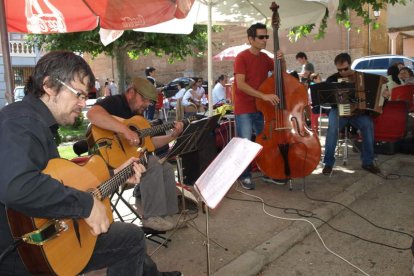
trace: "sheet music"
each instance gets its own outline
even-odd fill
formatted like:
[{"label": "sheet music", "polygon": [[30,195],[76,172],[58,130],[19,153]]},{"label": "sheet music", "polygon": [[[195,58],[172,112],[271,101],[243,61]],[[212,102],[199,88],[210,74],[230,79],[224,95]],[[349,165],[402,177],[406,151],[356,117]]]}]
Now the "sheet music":
[{"label": "sheet music", "polygon": [[232,185],[260,151],[263,147],[261,145],[250,141],[251,140],[236,137],[232,139],[214,160],[197,180],[195,184],[195,189],[200,195],[209,208],[215,208],[225,195]]}]

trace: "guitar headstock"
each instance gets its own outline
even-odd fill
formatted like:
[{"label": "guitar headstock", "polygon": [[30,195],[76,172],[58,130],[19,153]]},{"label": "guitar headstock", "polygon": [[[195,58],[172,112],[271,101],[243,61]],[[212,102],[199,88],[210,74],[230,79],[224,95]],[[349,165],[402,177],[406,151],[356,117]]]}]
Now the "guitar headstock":
[{"label": "guitar headstock", "polygon": [[273,1],[270,7],[273,13],[272,16],[272,25],[274,29],[279,29],[280,25],[280,17],[278,12],[279,6],[274,2]]}]

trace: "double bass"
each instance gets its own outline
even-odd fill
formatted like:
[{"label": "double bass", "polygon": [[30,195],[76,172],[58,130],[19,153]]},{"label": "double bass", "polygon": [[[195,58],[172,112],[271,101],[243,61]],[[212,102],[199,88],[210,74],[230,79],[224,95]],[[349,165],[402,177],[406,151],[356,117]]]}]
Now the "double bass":
[{"label": "double bass", "polygon": [[[258,90],[266,94],[276,94],[279,98],[279,102],[276,106],[260,99],[256,100],[257,109],[264,115],[264,128],[261,134],[256,137],[256,142],[262,145],[263,149],[256,159],[257,164],[260,170],[267,176],[278,179],[284,179],[301,178],[311,174],[318,164],[320,160],[321,152],[321,147],[316,131],[312,131],[305,123],[305,116],[308,103],[307,89],[294,77],[281,70],[281,61],[276,58],[274,60],[274,74],[263,82]],[[272,24],[274,35],[274,51],[276,54],[279,49],[278,31],[280,20],[278,12],[279,7],[274,1],[270,7],[273,12],[272,20]]]}]

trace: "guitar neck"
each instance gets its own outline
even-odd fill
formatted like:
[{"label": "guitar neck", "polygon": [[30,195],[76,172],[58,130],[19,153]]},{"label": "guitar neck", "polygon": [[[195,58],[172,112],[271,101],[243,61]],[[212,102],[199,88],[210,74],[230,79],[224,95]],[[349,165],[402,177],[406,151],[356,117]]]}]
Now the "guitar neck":
[{"label": "guitar neck", "polygon": [[[114,192],[118,189],[118,187],[125,183],[128,178],[129,178],[135,173],[133,169],[133,163],[132,163],[127,166],[121,170],[111,178],[102,183],[96,190],[92,191],[93,196],[101,200],[108,197]],[[137,162],[144,165],[145,166],[147,162],[146,163],[147,158],[145,153],[144,153]]]},{"label": "guitar neck", "polygon": [[149,128],[145,129],[141,129],[137,130],[137,132],[140,138],[143,138],[149,136],[153,136],[161,133],[165,131],[173,128],[175,124],[173,121],[172,123],[170,123],[159,125]]}]

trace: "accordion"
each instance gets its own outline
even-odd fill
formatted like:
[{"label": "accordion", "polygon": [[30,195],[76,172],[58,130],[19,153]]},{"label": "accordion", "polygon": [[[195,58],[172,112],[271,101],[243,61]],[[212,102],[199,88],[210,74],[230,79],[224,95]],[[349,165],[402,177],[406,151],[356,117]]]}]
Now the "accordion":
[{"label": "accordion", "polygon": [[365,113],[378,114],[382,113],[382,109],[384,102],[384,98],[382,97],[382,93],[386,87],[387,79],[382,76],[358,72],[355,72],[354,78],[351,80],[340,79],[340,82],[334,83],[322,83],[310,85],[312,101],[312,105],[338,105],[339,116],[350,116]]}]

